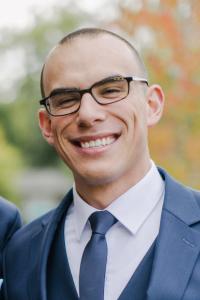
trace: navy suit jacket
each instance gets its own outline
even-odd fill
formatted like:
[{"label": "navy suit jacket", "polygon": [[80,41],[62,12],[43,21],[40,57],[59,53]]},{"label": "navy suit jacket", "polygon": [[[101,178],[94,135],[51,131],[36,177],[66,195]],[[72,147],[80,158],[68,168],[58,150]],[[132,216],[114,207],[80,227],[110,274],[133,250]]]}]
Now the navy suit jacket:
[{"label": "navy suit jacket", "polygon": [[[161,175],[165,181],[165,195],[164,204],[162,212],[160,230],[157,239],[152,272],[147,294],[147,300],[200,300],[200,193],[184,186],[174,180],[164,171],[159,169]],[[47,260],[53,238],[63,216],[66,212],[73,199],[71,190],[56,209],[52,211],[19,230],[12,238],[8,245],[4,261],[4,270],[5,282],[4,286],[5,300],[47,300],[46,281],[46,275]],[[68,283],[69,291],[65,299],[76,300],[77,298],[75,288],[69,268],[68,269]]]},{"label": "navy suit jacket", "polygon": [[[2,262],[3,252],[7,243],[13,234],[21,225],[21,220],[18,211],[15,206],[6,200],[1,197],[0,198],[0,279],[1,283],[0,285],[1,287],[3,277]],[[0,287],[0,300],[3,300],[2,290]]]},{"label": "navy suit jacket", "polygon": [[4,248],[8,241],[16,230],[21,226],[21,220],[18,211],[15,206],[6,200],[1,197],[0,198],[0,278],[2,278],[2,257]]}]

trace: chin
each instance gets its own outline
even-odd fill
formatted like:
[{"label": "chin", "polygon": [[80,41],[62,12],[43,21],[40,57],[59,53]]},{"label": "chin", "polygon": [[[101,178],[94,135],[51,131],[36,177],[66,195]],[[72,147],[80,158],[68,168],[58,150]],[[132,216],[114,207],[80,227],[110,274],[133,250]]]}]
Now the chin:
[{"label": "chin", "polygon": [[[112,171],[114,170],[109,170],[112,172],[108,172],[108,168],[107,168],[103,170],[97,170],[97,167],[95,170],[91,170],[87,169],[87,171],[79,175],[78,177],[82,179],[81,181],[84,182],[89,185],[96,186],[100,186],[104,185],[111,184],[116,181],[116,180],[118,176],[116,176],[117,172]],[[75,177],[76,179],[76,176]]]}]

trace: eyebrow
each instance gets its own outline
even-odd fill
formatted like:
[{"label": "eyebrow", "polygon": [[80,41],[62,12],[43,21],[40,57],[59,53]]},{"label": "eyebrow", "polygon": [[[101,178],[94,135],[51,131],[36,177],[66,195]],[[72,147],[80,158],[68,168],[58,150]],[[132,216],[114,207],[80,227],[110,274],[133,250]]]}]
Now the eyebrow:
[{"label": "eyebrow", "polygon": [[67,91],[72,92],[74,91],[75,92],[80,90],[79,88],[71,87],[59,87],[61,88],[56,88],[51,91],[49,95],[53,95],[58,94],[64,92],[69,92]]},{"label": "eyebrow", "polygon": [[[53,89],[50,93],[49,95],[53,95],[58,94],[64,92],[71,92],[75,91],[74,92],[82,90],[82,89],[74,87],[58,87],[60,88]],[[90,88],[97,84],[97,85],[108,81],[114,79],[116,77],[124,77],[124,75],[119,74],[116,74],[112,75],[108,77],[101,79],[101,80],[94,83],[88,88]]]}]

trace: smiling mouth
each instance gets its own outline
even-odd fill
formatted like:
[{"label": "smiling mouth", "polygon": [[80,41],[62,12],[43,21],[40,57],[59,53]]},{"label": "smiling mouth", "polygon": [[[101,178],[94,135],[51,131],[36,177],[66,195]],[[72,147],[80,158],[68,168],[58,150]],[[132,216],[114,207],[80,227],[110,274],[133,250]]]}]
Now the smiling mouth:
[{"label": "smiling mouth", "polygon": [[81,148],[96,148],[112,144],[116,139],[116,138],[112,136],[113,137],[108,137],[100,139],[92,140],[85,142],[81,142],[80,144]]},{"label": "smiling mouth", "polygon": [[74,144],[79,147],[83,149],[87,149],[96,148],[104,147],[112,144],[118,139],[119,135],[110,135],[112,136],[101,137],[103,138],[98,137],[94,138],[88,138],[85,140],[74,141]]}]

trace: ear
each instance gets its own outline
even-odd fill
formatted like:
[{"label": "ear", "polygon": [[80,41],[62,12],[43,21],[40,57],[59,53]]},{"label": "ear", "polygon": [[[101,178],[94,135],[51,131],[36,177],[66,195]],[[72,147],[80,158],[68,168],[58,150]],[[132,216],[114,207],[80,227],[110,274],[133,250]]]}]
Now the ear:
[{"label": "ear", "polygon": [[46,111],[45,109],[40,109],[38,113],[39,119],[39,125],[43,136],[47,142],[51,145],[55,144],[54,143],[53,134],[51,124],[51,119],[49,115]]},{"label": "ear", "polygon": [[152,85],[148,88],[147,97],[147,103],[148,107],[147,116],[147,123],[148,127],[150,127],[156,124],[160,119],[163,113],[164,103],[164,94],[161,87],[158,85]]}]

